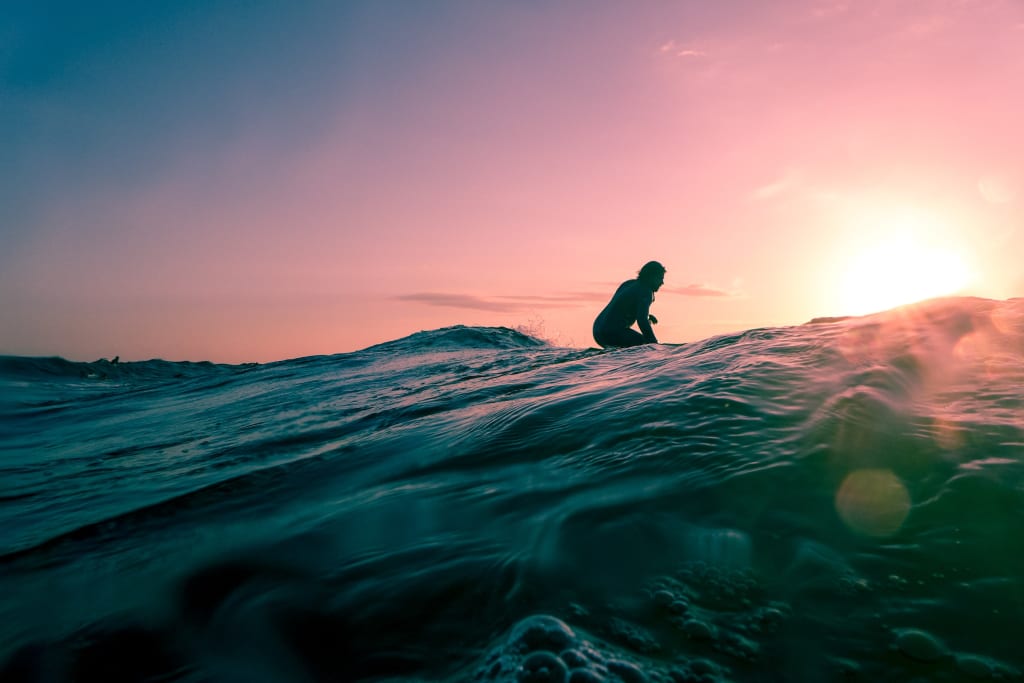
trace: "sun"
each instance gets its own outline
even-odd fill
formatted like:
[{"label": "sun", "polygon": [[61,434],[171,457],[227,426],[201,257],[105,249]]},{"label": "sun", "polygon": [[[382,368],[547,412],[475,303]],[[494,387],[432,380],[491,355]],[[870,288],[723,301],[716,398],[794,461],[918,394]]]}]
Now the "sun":
[{"label": "sun", "polygon": [[971,271],[961,252],[942,240],[934,221],[922,220],[922,214],[905,214],[893,216],[885,230],[874,231],[874,241],[860,246],[847,260],[841,271],[839,299],[844,314],[860,315],[881,311],[931,298],[960,293],[971,281]]}]

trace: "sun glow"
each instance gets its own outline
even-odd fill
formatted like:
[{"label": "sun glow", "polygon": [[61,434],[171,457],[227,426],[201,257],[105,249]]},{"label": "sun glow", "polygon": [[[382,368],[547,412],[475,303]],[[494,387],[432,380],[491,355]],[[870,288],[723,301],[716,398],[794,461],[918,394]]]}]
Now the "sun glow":
[{"label": "sun glow", "polygon": [[970,282],[971,272],[961,253],[943,240],[937,222],[921,213],[903,213],[892,217],[873,243],[862,246],[847,259],[840,284],[840,302],[844,314],[860,315],[884,310],[930,298],[955,294],[963,290]]}]

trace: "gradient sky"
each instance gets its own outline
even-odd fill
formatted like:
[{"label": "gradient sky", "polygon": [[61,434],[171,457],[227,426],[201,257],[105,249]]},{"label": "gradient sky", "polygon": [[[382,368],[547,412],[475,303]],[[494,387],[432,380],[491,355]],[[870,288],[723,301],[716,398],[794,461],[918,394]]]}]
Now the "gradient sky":
[{"label": "gradient sky", "polygon": [[0,5],[0,354],[253,362],[349,351],[419,331],[455,324],[523,326],[566,346],[591,347],[590,324],[617,284],[654,258],[668,266],[666,284],[653,306],[661,341],[685,342],[752,327],[798,324],[814,317],[868,312],[921,297],[955,292],[1001,299],[1024,294],[1024,6],[1023,0],[830,0],[629,2],[510,0],[451,2],[36,2]]}]

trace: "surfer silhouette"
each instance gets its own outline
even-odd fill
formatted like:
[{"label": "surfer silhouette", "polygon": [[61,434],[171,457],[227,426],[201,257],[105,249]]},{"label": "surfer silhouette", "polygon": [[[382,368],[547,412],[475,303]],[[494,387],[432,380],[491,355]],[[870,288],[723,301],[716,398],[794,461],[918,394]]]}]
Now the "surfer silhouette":
[{"label": "surfer silhouette", "polygon": [[[593,335],[596,342],[604,348],[615,347],[626,347],[658,342],[651,325],[656,324],[658,320],[649,313],[649,308],[654,299],[654,293],[662,286],[666,269],[658,261],[650,261],[642,267],[636,279],[627,280],[620,285],[607,305],[596,318],[593,327]],[[639,332],[631,327],[635,322],[639,328]]]}]

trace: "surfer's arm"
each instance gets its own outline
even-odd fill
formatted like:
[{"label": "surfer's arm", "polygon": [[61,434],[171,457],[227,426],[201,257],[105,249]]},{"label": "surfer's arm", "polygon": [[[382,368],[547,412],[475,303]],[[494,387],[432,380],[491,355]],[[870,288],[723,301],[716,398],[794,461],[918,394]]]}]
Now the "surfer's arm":
[{"label": "surfer's arm", "polygon": [[650,299],[645,297],[640,297],[638,302],[637,319],[637,324],[643,336],[646,343],[659,343],[652,329],[649,312]]}]

